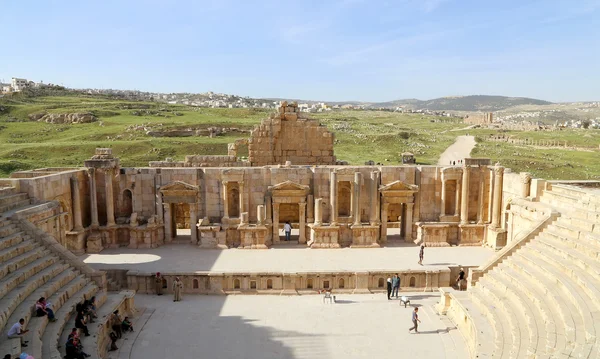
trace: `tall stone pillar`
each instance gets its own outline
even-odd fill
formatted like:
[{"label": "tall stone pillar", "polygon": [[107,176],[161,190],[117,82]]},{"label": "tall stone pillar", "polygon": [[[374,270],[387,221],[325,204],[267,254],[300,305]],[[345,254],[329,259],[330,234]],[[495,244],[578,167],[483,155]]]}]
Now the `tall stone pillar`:
[{"label": "tall stone pillar", "polygon": [[265,206],[263,205],[258,205],[257,208],[257,224],[260,225],[264,225],[265,221]]},{"label": "tall stone pillar", "polygon": [[331,172],[330,175],[330,226],[337,226],[338,222],[338,191],[337,172]]},{"label": "tall stone pillar", "polygon": [[88,172],[90,179],[90,197],[91,217],[91,228],[99,228],[98,212],[96,178],[95,174],[96,170],[95,168],[88,168]]},{"label": "tall stone pillar", "polygon": [[461,187],[461,181],[457,179],[456,182],[455,201],[455,207],[454,216],[456,216],[458,217],[460,213],[461,203],[460,198],[461,200],[461,192],[462,194]]},{"label": "tall stone pillar", "polygon": [[322,225],[322,211],[323,199],[318,197],[315,201],[314,210],[314,225],[318,226]]},{"label": "tall stone pillar", "polygon": [[115,226],[114,204],[113,183],[112,184],[113,174],[113,169],[105,169],[105,176],[106,198],[106,206],[107,226]]},{"label": "tall stone pillar", "polygon": [[443,176],[442,177],[442,182],[441,199],[441,203],[440,216],[445,216],[446,214],[445,210],[446,208],[446,190],[447,192],[446,186],[446,182]]},{"label": "tall stone pillar", "polygon": [[314,196],[311,194],[310,193],[307,197],[307,223],[313,223],[315,214],[314,213]]},{"label": "tall stone pillar", "polygon": [[273,225],[272,229],[273,237],[273,243],[278,243],[280,242],[279,231],[279,210],[280,204],[276,202],[272,204],[273,210]]},{"label": "tall stone pillar", "polygon": [[362,174],[359,172],[355,172],[354,181],[353,216],[353,225],[360,225],[361,223],[360,199],[360,194],[362,178]]},{"label": "tall stone pillar", "polygon": [[243,182],[239,182],[239,213],[241,213],[246,212],[245,207],[245,199],[244,184]]},{"label": "tall stone pillar", "polygon": [[306,243],[306,202],[300,202],[299,205],[299,243],[301,244]]},{"label": "tall stone pillar", "polygon": [[469,211],[468,207],[469,201],[469,186],[470,168],[467,166],[463,166],[461,199],[461,214],[460,223],[465,224],[469,223]]},{"label": "tall stone pillar", "polygon": [[193,244],[197,244],[198,240],[198,227],[197,229],[198,218],[197,203],[191,203],[189,204],[190,212],[190,223],[191,239],[191,243]]},{"label": "tall stone pillar", "polygon": [[530,185],[532,177],[531,173],[524,172],[520,174],[521,182],[521,195],[523,198],[527,198],[529,196],[530,192]]},{"label": "tall stone pillar", "polygon": [[387,241],[387,222],[388,216],[387,212],[388,212],[389,203],[385,202],[384,201],[381,205],[381,216],[380,237],[380,241],[383,242]]},{"label": "tall stone pillar", "polygon": [[225,219],[229,218],[229,207],[227,191],[227,187],[228,181],[223,181],[222,184],[222,196],[224,212],[223,218],[225,218]]},{"label": "tall stone pillar", "polygon": [[165,242],[171,242],[173,238],[173,229],[172,216],[171,207],[170,203],[163,203],[164,221],[165,221],[164,225],[165,233]]},{"label": "tall stone pillar", "polygon": [[378,197],[379,191],[378,193],[379,179],[379,172],[375,171],[371,173],[370,200],[370,204],[369,221],[371,226],[375,226],[379,224],[378,216],[379,214],[378,201]]},{"label": "tall stone pillar", "polygon": [[413,211],[414,203],[405,203],[406,209],[406,213],[404,221],[405,229],[405,241],[410,241],[412,240],[413,220]]},{"label": "tall stone pillar", "polygon": [[70,178],[72,198],[73,218],[73,231],[79,232],[83,230],[81,204],[79,186],[78,179],[74,177]]},{"label": "tall stone pillar", "polygon": [[480,168],[480,172],[479,191],[478,202],[477,223],[479,224],[483,224],[484,199],[485,191],[485,177],[487,170],[487,166],[481,166]]},{"label": "tall stone pillar", "polygon": [[495,178],[494,183],[492,215],[492,222],[491,224],[492,228],[500,228],[501,215],[502,199],[502,193],[503,179],[504,167],[496,166],[494,169],[494,176]]},{"label": "tall stone pillar", "polygon": [[158,219],[163,223],[164,223],[164,214],[163,207],[162,194],[159,189],[159,187],[157,184],[156,189],[156,207]]},{"label": "tall stone pillar", "polygon": [[272,224],[272,201],[270,193],[265,196],[266,217],[266,224]]},{"label": "tall stone pillar", "polygon": [[489,179],[488,203],[487,214],[487,222],[490,223],[492,222],[493,202],[493,198],[494,186],[495,176],[492,174],[490,174]]}]

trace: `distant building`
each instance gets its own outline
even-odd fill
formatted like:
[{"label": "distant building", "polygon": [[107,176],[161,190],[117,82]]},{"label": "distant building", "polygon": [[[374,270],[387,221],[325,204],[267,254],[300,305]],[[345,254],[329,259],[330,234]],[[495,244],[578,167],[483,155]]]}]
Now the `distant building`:
[{"label": "distant building", "polygon": [[26,79],[19,78],[15,78],[13,77],[11,81],[11,83],[12,91],[17,92],[21,91],[27,87],[29,86],[29,81]]}]

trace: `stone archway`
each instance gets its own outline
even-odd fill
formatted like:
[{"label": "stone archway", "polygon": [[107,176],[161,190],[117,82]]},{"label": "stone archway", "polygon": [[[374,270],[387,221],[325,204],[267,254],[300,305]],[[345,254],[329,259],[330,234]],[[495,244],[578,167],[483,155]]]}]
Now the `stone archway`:
[{"label": "stone archway", "polygon": [[298,240],[299,243],[306,243],[306,201],[309,190],[309,186],[303,185],[289,181],[285,181],[269,188],[271,193],[273,217],[273,243],[279,243],[280,228],[279,227],[281,206],[294,209],[297,205],[298,215],[299,237]]},{"label": "stone archway", "polygon": [[413,213],[414,201],[414,195],[418,190],[418,186],[405,183],[401,181],[395,181],[393,182],[379,187],[379,191],[381,194],[381,225],[380,240],[384,243],[387,239],[387,231],[388,213],[390,206],[396,207],[396,211],[401,213],[400,217],[401,219],[399,225],[405,241],[412,240]]},{"label": "stone archway", "polygon": [[186,207],[189,206],[189,222],[190,226],[191,242],[195,244],[198,240],[196,224],[198,221],[198,209],[199,187],[184,182],[176,181],[159,188],[159,191],[162,197],[163,212],[165,227],[165,242],[171,242],[177,235],[176,211],[179,204],[185,204]]}]

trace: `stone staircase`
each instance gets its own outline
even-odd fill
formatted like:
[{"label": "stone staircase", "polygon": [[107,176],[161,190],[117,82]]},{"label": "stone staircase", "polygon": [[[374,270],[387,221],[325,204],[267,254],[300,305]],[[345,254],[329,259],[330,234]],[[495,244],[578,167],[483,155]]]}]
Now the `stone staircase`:
[{"label": "stone staircase", "polygon": [[[551,206],[562,215],[528,242],[479,279],[477,283],[466,292],[450,292],[465,310],[464,318],[470,317],[476,333],[463,331],[463,335],[473,343],[472,356],[482,358],[600,358],[600,196],[576,187],[555,185],[541,197],[541,202]],[[455,315],[453,319],[458,322],[462,315]]]},{"label": "stone staircase", "polygon": [[[1,188],[0,193],[0,330],[4,333],[0,337],[0,351],[2,355],[9,353],[16,357],[24,351],[36,358],[62,358],[54,354],[62,331],[71,329],[64,327],[73,316],[77,304],[95,295],[99,306],[107,300],[107,293],[100,290],[92,275],[93,270],[82,263],[77,263],[70,257],[60,251],[68,252],[53,239],[42,238],[33,225],[23,223],[23,221],[9,218],[15,211],[32,205],[27,195],[18,193],[14,188]],[[20,339],[8,339],[5,334],[13,324],[17,322],[23,317],[26,323],[25,328],[30,330],[24,337],[29,343],[27,348],[21,348]],[[44,317],[35,317],[35,303],[41,297],[46,297],[52,305],[57,320],[51,323]]]}]

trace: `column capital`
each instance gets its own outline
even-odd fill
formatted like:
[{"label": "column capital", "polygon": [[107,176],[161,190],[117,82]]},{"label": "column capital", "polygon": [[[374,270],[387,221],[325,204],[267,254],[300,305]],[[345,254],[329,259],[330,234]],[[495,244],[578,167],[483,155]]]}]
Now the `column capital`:
[{"label": "column capital", "polygon": [[495,166],[493,170],[495,175],[498,176],[503,174],[504,172],[504,167],[500,166]]},{"label": "column capital", "polygon": [[532,178],[532,177],[531,173],[526,172],[522,172],[521,174],[520,172],[520,178],[523,184],[527,184],[531,182]]}]

